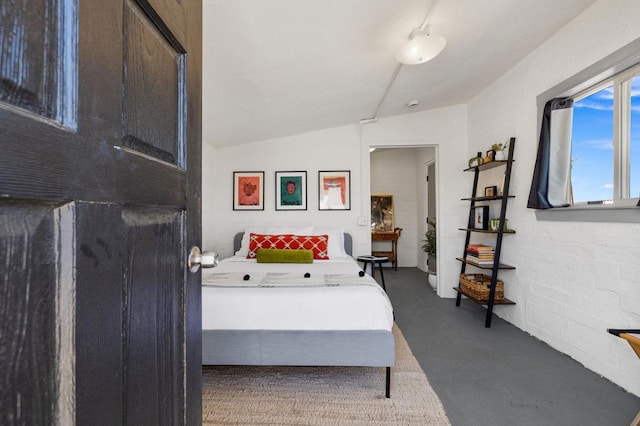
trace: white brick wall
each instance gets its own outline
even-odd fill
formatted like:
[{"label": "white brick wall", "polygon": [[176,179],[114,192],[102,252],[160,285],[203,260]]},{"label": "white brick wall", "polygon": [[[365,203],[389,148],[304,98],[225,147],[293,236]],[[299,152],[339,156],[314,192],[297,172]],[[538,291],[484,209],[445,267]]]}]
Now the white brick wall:
[{"label": "white brick wall", "polygon": [[537,146],[539,112],[536,107],[536,97],[640,36],[640,1],[601,0],[542,45],[516,66],[470,102],[468,120],[470,153],[487,148],[493,140],[504,140],[510,136],[517,137],[512,186],[516,198],[510,202],[507,214],[510,226],[517,230],[517,234],[504,240],[503,261],[518,267],[516,271],[503,273],[506,295],[518,304],[514,307],[500,307],[494,312],[640,397],[640,362],[627,343],[605,332],[607,328],[640,328],[640,224],[538,221],[533,210],[526,209]]}]

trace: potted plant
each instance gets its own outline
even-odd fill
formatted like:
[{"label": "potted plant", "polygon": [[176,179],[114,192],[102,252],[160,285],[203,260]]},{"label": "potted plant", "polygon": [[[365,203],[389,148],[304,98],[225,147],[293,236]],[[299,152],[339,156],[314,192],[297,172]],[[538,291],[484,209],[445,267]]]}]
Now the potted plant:
[{"label": "potted plant", "polygon": [[425,234],[425,239],[423,240],[422,250],[427,254],[429,274],[428,279],[429,283],[434,290],[436,290],[437,284],[436,256],[437,250],[436,221],[434,220],[427,220],[428,228]]},{"label": "potted plant", "polygon": [[493,144],[492,145],[492,149],[495,153],[494,158],[494,160],[498,161],[502,161],[505,160],[504,151],[506,148],[506,144],[499,143],[495,143]]}]

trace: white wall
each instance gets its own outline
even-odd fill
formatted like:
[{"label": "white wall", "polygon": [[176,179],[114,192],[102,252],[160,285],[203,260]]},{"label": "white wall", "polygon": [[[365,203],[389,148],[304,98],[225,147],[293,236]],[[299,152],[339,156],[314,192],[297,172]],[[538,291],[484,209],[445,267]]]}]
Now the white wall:
[{"label": "white wall", "polygon": [[[203,169],[210,169],[203,184],[203,229],[208,230],[214,236],[203,235],[204,249],[215,250],[223,257],[231,256],[233,251],[232,243],[234,234],[244,230],[246,226],[278,225],[311,225],[341,226],[354,237],[354,255],[370,252],[364,238],[369,238],[369,226],[358,226],[358,217],[364,214],[368,219],[368,200],[365,213],[362,208],[361,165],[361,153],[359,135],[355,124],[321,131],[220,149],[204,149]],[[318,174],[319,170],[351,170],[351,211],[318,211]],[[265,171],[265,211],[232,211],[233,171]],[[275,211],[275,171],[307,171],[307,211]]]},{"label": "white wall", "polygon": [[[358,218],[362,216],[370,223],[370,205],[369,148],[373,146],[404,147],[435,146],[441,157],[438,161],[439,185],[439,226],[442,237],[439,241],[443,262],[439,267],[440,281],[446,283],[441,289],[441,294],[450,297],[454,295],[452,288],[460,266],[455,260],[465,239],[457,229],[466,219],[466,213],[460,200],[468,191],[469,181],[459,178],[466,161],[466,153],[462,159],[459,153],[466,152],[466,106],[456,106],[386,119],[359,128],[355,125],[219,149],[207,147],[203,150],[203,249],[216,250],[223,258],[232,255],[232,235],[251,225],[265,225],[312,224],[342,227],[354,237],[354,255],[371,253],[370,226],[358,226]],[[274,171],[306,170],[309,187],[308,211],[275,211]],[[318,170],[351,170],[351,211],[318,211]],[[265,170],[265,211],[232,211],[232,173],[243,170]],[[415,258],[415,252],[406,254],[407,258]]]},{"label": "white wall", "polygon": [[218,239],[217,237],[214,216],[215,210],[219,196],[218,192],[221,191],[220,185],[216,182],[216,158],[217,150],[207,143],[203,143],[202,150],[202,246],[203,250],[212,250],[216,248]]},{"label": "white wall", "polygon": [[469,152],[486,150],[493,141],[505,141],[510,135],[517,138],[511,192],[517,197],[509,203],[507,214],[510,226],[518,233],[504,238],[502,260],[517,267],[516,271],[503,273],[506,296],[518,303],[512,307],[497,307],[497,314],[637,395],[640,395],[640,370],[637,357],[626,342],[607,333],[607,328],[637,328],[640,324],[640,238],[640,224],[538,221],[533,210],[526,208],[536,154],[539,112],[536,107],[536,97],[627,44],[640,37],[640,1],[601,0],[533,52],[524,60],[485,90],[468,105]]}]

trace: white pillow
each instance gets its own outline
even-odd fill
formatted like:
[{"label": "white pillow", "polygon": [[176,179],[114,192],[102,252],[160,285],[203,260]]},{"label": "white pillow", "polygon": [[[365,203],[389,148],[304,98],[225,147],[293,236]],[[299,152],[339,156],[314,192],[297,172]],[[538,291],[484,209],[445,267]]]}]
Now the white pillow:
[{"label": "white pillow", "polygon": [[344,249],[344,237],[343,228],[331,227],[315,227],[313,235],[328,235],[328,255],[330,259],[348,256]]},{"label": "white pillow", "polygon": [[246,257],[248,253],[249,249],[249,243],[250,233],[263,234],[267,233],[266,228],[262,227],[247,227],[244,231],[244,233],[239,250],[235,252],[235,256],[241,256]]},{"label": "white pillow", "polygon": [[271,227],[267,228],[266,233],[272,235],[280,235],[287,234],[307,236],[310,235],[315,235],[313,226],[288,226],[286,227]]}]

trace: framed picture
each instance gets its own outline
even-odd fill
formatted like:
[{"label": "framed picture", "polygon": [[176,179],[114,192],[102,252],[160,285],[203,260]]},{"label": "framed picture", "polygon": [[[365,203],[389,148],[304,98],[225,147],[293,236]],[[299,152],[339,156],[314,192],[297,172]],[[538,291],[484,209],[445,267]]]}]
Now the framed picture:
[{"label": "framed picture", "polygon": [[264,210],[264,171],[255,171],[253,172],[233,172],[233,210]]},{"label": "framed picture", "polygon": [[497,190],[497,186],[489,186],[484,188],[484,196],[487,197],[493,197],[498,195]]},{"label": "framed picture", "polygon": [[319,210],[350,210],[350,171],[318,171],[319,195]]},{"label": "framed picture", "polygon": [[275,172],[276,198],[276,210],[307,210],[307,180],[305,171],[295,171],[291,172]]},{"label": "framed picture", "polygon": [[470,223],[468,228],[475,229],[484,230],[488,230],[489,218],[489,206],[479,206],[477,207],[472,207],[471,209],[472,215]]},{"label": "framed picture", "polygon": [[387,194],[375,194],[371,196],[371,232],[388,232],[392,233],[394,230],[394,212],[393,195]]},{"label": "framed picture", "polygon": [[493,150],[487,150],[486,153],[485,158],[489,158],[489,161],[494,161],[495,159],[495,151]]}]

